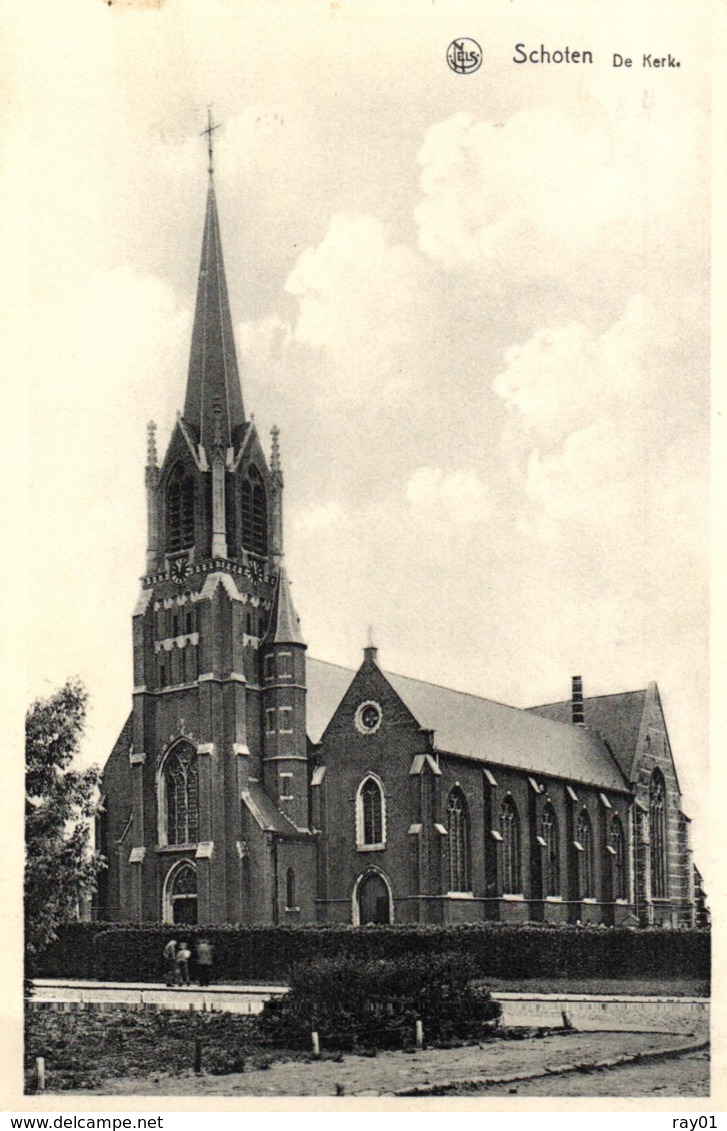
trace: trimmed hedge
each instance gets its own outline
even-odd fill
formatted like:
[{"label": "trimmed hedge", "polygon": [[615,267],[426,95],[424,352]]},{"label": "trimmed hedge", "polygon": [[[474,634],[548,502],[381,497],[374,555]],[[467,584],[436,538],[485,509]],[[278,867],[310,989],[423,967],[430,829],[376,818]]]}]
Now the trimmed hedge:
[{"label": "trimmed hedge", "polygon": [[162,950],[169,938],[191,940],[206,936],[214,946],[214,982],[256,981],[286,981],[294,964],[320,958],[346,957],[359,964],[377,959],[409,958],[451,952],[471,956],[482,976],[491,978],[578,977],[625,978],[643,976],[710,978],[710,931],[702,930],[628,929],[574,926],[479,924],[442,927],[430,926],[353,927],[340,925],[248,928],[236,926],[182,928],[158,925],[115,925],[99,923],[70,923],[60,930],[58,940],[43,957],[37,976],[91,978],[113,981],[159,982],[162,978]]},{"label": "trimmed hedge", "polygon": [[82,921],[73,921],[61,925],[58,929],[56,940],[35,960],[33,969],[28,971],[29,975],[35,977],[86,979],[96,977],[97,957],[95,938],[109,929],[109,923]]}]

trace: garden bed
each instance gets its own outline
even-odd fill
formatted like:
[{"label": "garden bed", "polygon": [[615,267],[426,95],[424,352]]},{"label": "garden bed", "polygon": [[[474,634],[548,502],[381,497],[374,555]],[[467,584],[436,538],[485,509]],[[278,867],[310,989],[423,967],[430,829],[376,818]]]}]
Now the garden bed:
[{"label": "garden bed", "polygon": [[[45,1061],[47,1087],[52,1091],[98,1087],[107,1079],[117,1077],[153,1078],[155,1074],[192,1072],[195,1065],[196,1040],[201,1042],[203,1068],[207,1074],[222,1074],[269,1067],[273,1057],[268,1047],[262,1043],[257,1018],[231,1014],[207,1014],[167,1011],[131,1012],[116,1010],[112,1012],[85,1012],[61,1013],[53,1011],[27,1012],[25,1023],[25,1069],[26,1091],[34,1091],[36,1058],[42,1056]],[[275,1051],[276,1059],[294,1058],[309,1050]]]}]

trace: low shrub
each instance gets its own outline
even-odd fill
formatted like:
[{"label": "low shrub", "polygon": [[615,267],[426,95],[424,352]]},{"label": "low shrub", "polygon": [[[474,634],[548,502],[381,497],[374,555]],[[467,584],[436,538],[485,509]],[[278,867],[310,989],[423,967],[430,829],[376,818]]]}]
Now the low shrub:
[{"label": "low shrub", "polygon": [[293,966],[290,972],[290,993],[280,1000],[267,1003],[262,1023],[264,1030],[275,1043],[308,1042],[314,1029],[327,1047],[350,1048],[357,1045],[387,1047],[414,1043],[416,1021],[421,1020],[428,1039],[481,1036],[489,1024],[499,1019],[501,1007],[482,986],[473,984],[479,973],[478,965],[468,956],[450,952],[430,957],[375,959],[362,963],[346,956],[311,960]]}]

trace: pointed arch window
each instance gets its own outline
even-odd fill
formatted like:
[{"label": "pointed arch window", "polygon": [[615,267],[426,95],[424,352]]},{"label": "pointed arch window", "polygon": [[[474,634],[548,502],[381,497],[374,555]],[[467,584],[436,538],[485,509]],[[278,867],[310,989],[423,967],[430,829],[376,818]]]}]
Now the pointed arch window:
[{"label": "pointed arch window", "polygon": [[235,475],[226,472],[225,479],[225,517],[227,544],[231,553],[235,553],[238,546],[238,508],[239,504],[237,479]]},{"label": "pointed arch window", "polygon": [[627,896],[626,851],[625,835],[622,823],[618,816],[614,815],[611,824],[611,831],[610,840],[612,864],[612,895],[614,900],[625,900]]},{"label": "pointed arch window", "polygon": [[242,546],[252,553],[262,556],[267,556],[267,503],[265,489],[259,470],[253,465],[249,469],[241,487],[242,511]]},{"label": "pointed arch window", "polygon": [[651,776],[649,788],[650,847],[651,869],[651,893],[653,898],[666,898],[668,893],[667,874],[666,798],[666,794],[664,778],[660,770],[655,769]]},{"label": "pointed arch window", "polygon": [[384,789],[381,780],[371,773],[362,782],[357,793],[356,818],[357,848],[367,850],[384,849],[386,841],[386,819]]},{"label": "pointed arch window", "polygon": [[198,892],[196,867],[190,860],[183,860],[169,869],[164,886],[163,901],[163,921],[181,925],[192,926],[196,924],[198,919]]},{"label": "pointed arch window", "polygon": [[471,888],[469,860],[469,825],[466,801],[463,792],[458,788],[454,788],[449,796],[446,809],[449,853],[449,892],[469,892]]},{"label": "pointed arch window", "polygon": [[195,490],[193,477],[181,464],[177,464],[173,470],[169,480],[166,497],[167,507],[167,552],[174,552],[191,547],[194,543],[194,519],[195,505],[194,498]]},{"label": "pointed arch window", "polygon": [[580,848],[579,857],[579,876],[580,898],[585,899],[595,898],[594,856],[593,847],[593,833],[591,820],[587,810],[583,808],[580,813],[576,831],[577,844]]},{"label": "pointed arch window", "polygon": [[516,894],[522,891],[521,879],[520,826],[518,811],[512,798],[507,796],[503,802],[500,815],[500,831],[502,839],[502,891],[506,894]]},{"label": "pointed arch window", "polygon": [[544,807],[541,825],[541,834],[543,842],[543,880],[544,896],[549,897],[556,897],[561,894],[560,883],[560,866],[559,839],[557,815],[552,804],[548,802]]},{"label": "pointed arch window", "polygon": [[196,751],[190,743],[180,742],[173,747],[164,761],[160,783],[159,807],[162,818],[160,842],[169,845],[196,844],[198,840],[199,826],[199,790],[198,759]]},{"label": "pointed arch window", "polygon": [[288,867],[286,875],[286,910],[297,910],[296,895],[296,878],[294,868]]}]

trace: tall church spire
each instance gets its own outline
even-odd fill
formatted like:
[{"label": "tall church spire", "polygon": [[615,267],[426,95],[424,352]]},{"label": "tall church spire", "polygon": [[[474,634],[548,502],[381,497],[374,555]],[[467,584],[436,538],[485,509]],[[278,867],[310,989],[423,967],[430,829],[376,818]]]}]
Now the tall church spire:
[{"label": "tall church spire", "polygon": [[211,139],[213,127],[211,119],[205,132],[209,139],[209,184],[187,386],[184,419],[196,429],[201,444],[209,451],[214,444],[215,420],[214,404],[218,398],[221,406],[221,438],[225,447],[233,444],[238,430],[245,420],[222,252],[212,167]]}]

